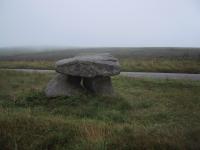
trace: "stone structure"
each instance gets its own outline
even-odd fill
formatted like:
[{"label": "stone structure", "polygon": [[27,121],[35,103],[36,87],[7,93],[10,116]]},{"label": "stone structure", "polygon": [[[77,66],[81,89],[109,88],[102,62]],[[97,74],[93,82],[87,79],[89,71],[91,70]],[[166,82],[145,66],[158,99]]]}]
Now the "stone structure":
[{"label": "stone structure", "polygon": [[112,83],[111,80],[110,76],[116,75],[120,73],[120,66],[118,60],[109,54],[108,53],[105,53],[101,54],[92,55],[84,56],[77,56],[72,58],[66,59],[61,60],[56,62],[56,72],[59,73],[56,77],[49,82],[45,90],[46,97],[66,96],[70,96],[78,94],[86,90],[92,93],[103,95],[109,95],[113,93]]}]

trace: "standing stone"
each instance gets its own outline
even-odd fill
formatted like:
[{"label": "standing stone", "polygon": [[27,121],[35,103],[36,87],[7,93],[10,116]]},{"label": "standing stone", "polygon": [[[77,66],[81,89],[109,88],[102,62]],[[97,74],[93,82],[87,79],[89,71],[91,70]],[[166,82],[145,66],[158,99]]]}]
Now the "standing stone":
[{"label": "standing stone", "polygon": [[[111,79],[110,75],[111,76],[118,75],[120,72],[120,66],[117,58],[115,58],[111,55],[107,53],[92,55],[84,56],[77,56],[72,58],[66,59],[61,60],[56,62],[56,72],[59,73],[56,77],[49,82],[45,90],[46,97],[68,96],[76,95],[82,93],[84,89],[88,90],[92,93],[99,95],[112,95],[113,93],[113,89]],[[81,82],[83,82],[82,86]]]},{"label": "standing stone", "polygon": [[64,96],[70,96],[80,94],[82,91],[83,90],[80,84],[81,80],[81,77],[66,76],[66,75],[59,74],[51,80],[48,84],[45,90],[45,93],[47,97],[51,97]]},{"label": "standing stone", "polygon": [[95,94],[102,95],[108,95],[113,94],[113,89],[111,81],[111,78],[107,76],[106,77],[104,76],[96,76],[98,77],[88,78],[83,78],[83,84],[86,89],[91,92]]}]

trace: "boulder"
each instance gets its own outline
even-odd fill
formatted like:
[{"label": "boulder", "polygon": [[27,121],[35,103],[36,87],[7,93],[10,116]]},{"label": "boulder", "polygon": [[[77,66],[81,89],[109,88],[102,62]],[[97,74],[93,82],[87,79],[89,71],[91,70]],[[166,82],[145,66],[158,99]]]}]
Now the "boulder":
[{"label": "boulder", "polygon": [[96,76],[98,77],[88,78],[83,78],[83,85],[86,89],[92,93],[99,95],[112,95],[113,93],[113,89],[111,79],[109,76]]},{"label": "boulder", "polygon": [[106,76],[111,76],[116,75],[120,73],[120,66],[118,60],[111,55],[107,53],[103,53],[103,54],[90,55],[86,56],[78,56],[71,58],[61,60],[56,62],[56,70],[57,72],[62,74],[75,76],[86,77]]},{"label": "boulder", "polygon": [[80,94],[83,90],[83,89],[80,84],[81,80],[81,77],[68,76],[60,74],[59,74],[53,78],[47,85],[46,90],[45,88],[45,93],[47,97],[51,97],[64,96],[70,96]]},{"label": "boulder", "polygon": [[116,75],[120,73],[120,66],[118,60],[109,54],[108,53],[105,53],[101,54],[82,56],[77,56],[72,58],[66,59],[61,60],[56,62],[56,73],[60,73],[50,81],[47,86],[45,90],[46,97],[68,96],[78,95],[85,91],[85,90],[98,95],[113,95],[113,89],[111,79],[110,75],[111,76]]}]

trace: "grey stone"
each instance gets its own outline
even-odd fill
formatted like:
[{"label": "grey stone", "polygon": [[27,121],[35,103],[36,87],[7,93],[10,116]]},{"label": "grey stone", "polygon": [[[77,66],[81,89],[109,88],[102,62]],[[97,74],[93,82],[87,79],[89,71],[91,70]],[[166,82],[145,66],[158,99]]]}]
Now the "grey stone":
[{"label": "grey stone", "polygon": [[109,54],[108,53],[105,53],[101,54],[92,55],[84,56],[77,56],[72,58],[66,59],[61,60],[56,62],[56,70],[58,73],[75,76],[87,77],[104,76],[111,76],[116,75],[120,73],[120,66],[118,60]]},{"label": "grey stone", "polygon": [[113,93],[113,89],[111,79],[109,76],[96,76],[98,77],[88,78],[83,78],[83,84],[86,89],[95,94],[102,95],[112,95]]},{"label": "grey stone", "polygon": [[83,89],[80,84],[81,80],[81,77],[68,76],[60,74],[59,74],[51,80],[50,81],[47,85],[46,90],[45,88],[45,93],[47,97],[51,97],[64,96],[69,96],[76,95],[81,93]]}]

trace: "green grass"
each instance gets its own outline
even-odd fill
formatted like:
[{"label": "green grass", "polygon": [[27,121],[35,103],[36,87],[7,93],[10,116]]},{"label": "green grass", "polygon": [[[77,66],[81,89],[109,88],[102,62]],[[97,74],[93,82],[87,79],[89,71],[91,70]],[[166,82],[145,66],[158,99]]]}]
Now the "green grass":
[{"label": "green grass", "polygon": [[126,71],[130,71],[147,72],[165,72],[170,73],[168,72],[183,73],[200,73],[200,59],[178,59],[160,58],[142,59],[140,58],[136,59],[127,58],[119,60],[122,67],[122,70]]},{"label": "green grass", "polygon": [[71,149],[101,149],[99,150],[108,149],[178,149],[200,149],[200,81],[172,80],[134,79],[136,78],[116,77],[113,78],[113,85],[117,94],[112,97],[104,97],[86,94],[73,97],[46,98],[43,92],[44,87],[55,74],[23,73],[8,71],[0,71],[0,145],[1,149]]},{"label": "green grass", "polygon": [[36,60],[38,61],[33,61],[29,60],[31,61],[0,61],[0,68],[4,68],[15,69],[19,68],[22,69],[54,69],[55,62],[53,61],[45,61],[47,60],[40,61]]},{"label": "green grass", "polygon": [[[179,59],[159,58],[152,58],[146,59],[138,58],[132,59],[134,58],[121,58],[120,61],[122,71],[126,71],[145,72],[168,72],[187,73],[200,73],[200,60],[198,59]],[[42,60],[44,61],[0,61],[0,68],[19,68],[26,69],[30,68],[37,69],[54,69],[54,65],[55,63],[56,62],[52,61]]]}]

